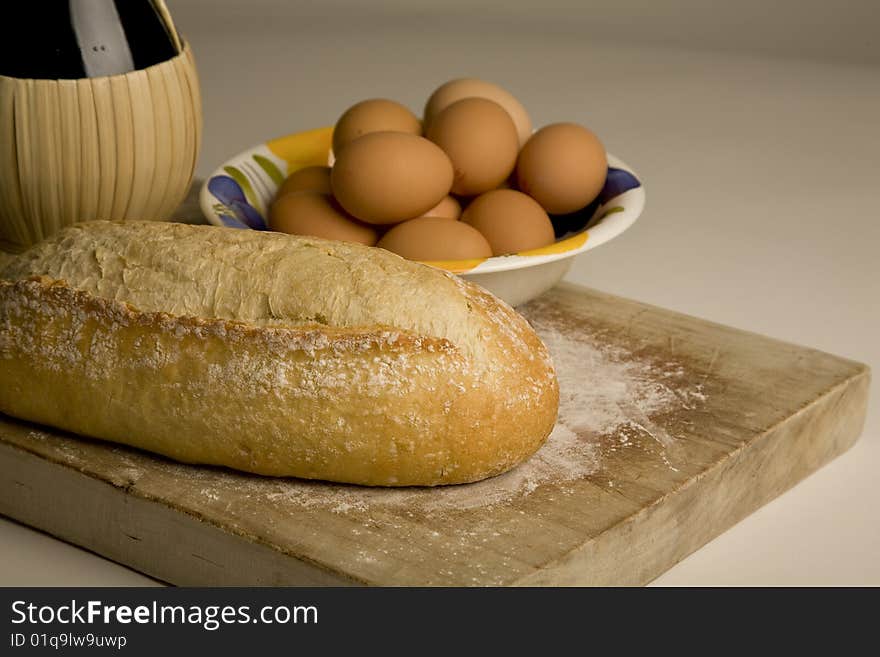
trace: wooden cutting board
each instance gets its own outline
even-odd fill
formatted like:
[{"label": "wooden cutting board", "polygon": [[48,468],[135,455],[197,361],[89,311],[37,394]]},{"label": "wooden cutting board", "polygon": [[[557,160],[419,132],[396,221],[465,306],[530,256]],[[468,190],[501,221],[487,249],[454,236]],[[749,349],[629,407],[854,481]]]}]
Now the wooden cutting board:
[{"label": "wooden cutting board", "polygon": [[472,485],[432,489],[374,489],[253,476],[215,468],[181,465],[131,449],[85,439],[0,416],[0,512],[169,583],[185,585],[303,584],[444,585],[643,585],[852,445],[863,427],[869,383],[869,368],[859,363],[587,289],[563,285],[521,309],[548,343],[559,371],[562,399],[558,426],[544,448],[526,464],[508,474]]}]

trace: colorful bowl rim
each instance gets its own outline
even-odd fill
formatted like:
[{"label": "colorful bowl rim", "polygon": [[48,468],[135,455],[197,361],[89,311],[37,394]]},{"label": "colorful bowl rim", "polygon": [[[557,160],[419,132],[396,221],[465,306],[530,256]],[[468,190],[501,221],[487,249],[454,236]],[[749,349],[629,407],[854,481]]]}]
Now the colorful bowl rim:
[{"label": "colorful bowl rim", "polygon": [[[331,148],[332,126],[289,134],[267,141],[232,156],[210,174],[200,189],[199,202],[205,218],[214,225],[265,230],[266,211],[283,179],[295,170],[309,166],[331,164],[333,158]],[[638,174],[622,160],[608,153],[609,176],[594,212],[582,229],[564,235],[548,246],[512,254],[476,260],[433,261],[425,263],[457,273],[491,273],[539,265],[571,257],[605,243],[628,229],[638,218],[644,209],[645,199],[644,187]]]}]

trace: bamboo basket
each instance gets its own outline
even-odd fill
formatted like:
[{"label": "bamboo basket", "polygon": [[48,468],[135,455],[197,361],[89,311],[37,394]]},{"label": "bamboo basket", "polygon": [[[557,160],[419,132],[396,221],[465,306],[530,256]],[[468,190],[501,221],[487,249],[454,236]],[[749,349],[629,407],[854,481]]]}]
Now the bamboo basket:
[{"label": "bamboo basket", "polygon": [[0,76],[0,247],[16,252],[74,223],[99,219],[124,220],[167,220],[186,195],[191,182],[200,145],[202,124],[201,99],[194,59],[186,43],[177,56],[156,65],[116,76],[63,80],[23,79]]}]

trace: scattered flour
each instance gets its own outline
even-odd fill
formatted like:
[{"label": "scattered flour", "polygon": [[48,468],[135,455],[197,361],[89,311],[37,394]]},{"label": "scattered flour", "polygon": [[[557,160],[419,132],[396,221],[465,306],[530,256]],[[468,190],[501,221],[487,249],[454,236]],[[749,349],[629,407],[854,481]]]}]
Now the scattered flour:
[{"label": "scattered flour", "polygon": [[[585,324],[578,333],[568,326],[563,329],[551,309],[534,302],[521,309],[547,345],[555,364],[560,386],[560,406],[557,424],[544,446],[524,464],[503,475],[472,484],[433,488],[371,488],[292,479],[266,478],[215,468],[194,467],[162,460],[164,470],[192,483],[194,491],[209,503],[227,504],[229,499],[223,492],[230,490],[277,507],[322,508],[338,514],[368,513],[372,510],[392,509],[422,516],[492,506],[526,496],[551,483],[564,493],[566,484],[602,471],[605,484],[614,486],[613,471],[602,469],[606,459],[625,449],[650,450],[655,459],[673,470],[677,439],[664,424],[664,416],[678,410],[695,408],[707,399],[701,385],[688,384],[687,370],[682,363],[636,353],[621,345],[620,341]],[[112,450],[124,460],[128,480],[134,482],[139,479],[138,464],[145,456],[115,445]],[[73,452],[69,456],[75,461],[80,460]]]},{"label": "scattered flour", "polygon": [[202,491],[205,498],[214,500],[218,489],[229,486],[253,498],[262,498],[271,504],[326,509],[338,514],[365,513],[373,509],[405,509],[422,515],[492,506],[526,496],[547,484],[564,485],[600,471],[605,457],[624,449],[644,449],[645,443],[652,444],[660,462],[675,470],[667,455],[674,452],[676,440],[663,425],[661,416],[679,409],[692,409],[706,398],[699,386],[687,388],[685,367],[679,362],[657,362],[656,358],[638,355],[585,327],[579,335],[561,328],[551,313],[533,304],[522,309],[546,344],[556,365],[560,386],[560,407],[557,425],[541,450],[524,464],[505,474],[473,484],[434,488],[371,488],[287,479],[258,478],[225,471],[187,467],[188,475],[209,478],[213,486]]}]

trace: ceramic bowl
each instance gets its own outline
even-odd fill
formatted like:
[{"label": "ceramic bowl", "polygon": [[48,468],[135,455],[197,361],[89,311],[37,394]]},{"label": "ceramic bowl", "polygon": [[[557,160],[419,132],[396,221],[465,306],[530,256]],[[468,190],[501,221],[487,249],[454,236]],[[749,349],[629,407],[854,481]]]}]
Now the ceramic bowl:
[{"label": "ceramic bowl", "polygon": [[[597,200],[582,211],[563,217],[553,217],[558,239],[551,245],[519,253],[476,260],[434,262],[430,264],[450,271],[479,284],[510,304],[515,306],[535,297],[555,285],[567,272],[575,256],[603,244],[629,228],[641,214],[645,201],[644,188],[634,171],[619,159],[608,154],[609,169],[607,181]],[[284,178],[294,171],[307,166],[332,164],[331,139],[333,129],[328,127],[292,134],[262,143],[230,158],[210,175],[200,191],[200,206],[208,221],[219,226],[265,230],[267,210]]]}]

